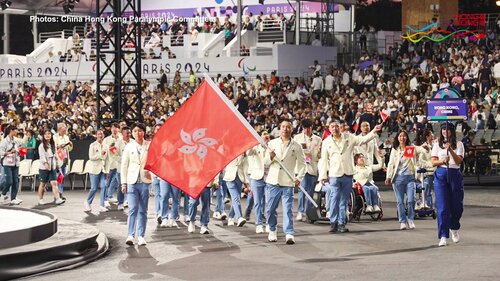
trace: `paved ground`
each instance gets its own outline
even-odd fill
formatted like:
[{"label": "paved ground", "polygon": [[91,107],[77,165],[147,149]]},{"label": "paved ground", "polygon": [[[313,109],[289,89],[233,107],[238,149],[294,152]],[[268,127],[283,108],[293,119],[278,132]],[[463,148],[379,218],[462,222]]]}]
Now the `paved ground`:
[{"label": "paved ground", "polygon": [[[500,263],[500,190],[466,187],[465,210],[462,221],[461,242],[444,248],[437,248],[436,221],[430,218],[416,220],[417,229],[410,231],[398,231],[393,191],[386,190],[380,193],[384,201],[384,221],[375,223],[365,216],[360,223],[349,224],[351,234],[328,234],[329,225],[311,225],[304,223],[295,223],[297,245],[286,245],[280,228],[278,243],[267,243],[267,235],[255,234],[253,220],[241,228],[223,226],[220,221],[211,221],[209,226],[212,231],[211,235],[188,234],[185,224],[177,229],[158,229],[150,209],[147,233],[148,246],[144,247],[127,247],[124,243],[126,236],[126,215],[122,212],[114,211],[99,215],[96,211],[91,215],[85,214],[82,209],[86,191],[67,191],[68,203],[59,207],[51,206],[45,210],[62,218],[92,224],[108,235],[111,247],[108,255],[88,265],[72,270],[31,278],[30,280],[207,280],[392,280],[499,280],[498,267]],[[19,195],[24,199],[23,207],[33,208],[37,201],[35,193],[23,192]],[[97,209],[96,201],[93,209]],[[151,197],[150,208],[153,201]]]}]

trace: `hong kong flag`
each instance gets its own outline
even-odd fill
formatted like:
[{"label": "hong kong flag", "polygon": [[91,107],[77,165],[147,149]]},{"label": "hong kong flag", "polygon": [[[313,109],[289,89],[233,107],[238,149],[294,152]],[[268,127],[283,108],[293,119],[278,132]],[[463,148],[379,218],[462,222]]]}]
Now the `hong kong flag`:
[{"label": "hong kong flag", "polygon": [[193,198],[198,198],[201,193],[210,181],[231,161],[260,142],[265,143],[210,78],[206,76],[204,81],[189,100],[171,117],[165,123],[153,137],[148,153],[145,168],[171,184],[179,188]]},{"label": "hong kong flag", "polygon": [[390,116],[382,111],[380,111],[380,115],[383,123],[384,122],[389,118],[389,117]]},{"label": "hong kong flag", "polygon": [[415,147],[413,146],[406,146],[404,153],[404,155],[403,156],[407,158],[413,158],[415,150]]}]

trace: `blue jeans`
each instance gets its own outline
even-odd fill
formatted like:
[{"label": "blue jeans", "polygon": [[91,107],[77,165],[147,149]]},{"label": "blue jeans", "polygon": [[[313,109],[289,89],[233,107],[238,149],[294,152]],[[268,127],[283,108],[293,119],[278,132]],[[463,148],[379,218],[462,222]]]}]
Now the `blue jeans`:
[{"label": "blue jeans", "polygon": [[280,198],[282,202],[283,214],[283,231],[285,234],[294,235],[293,216],[293,188],[291,187],[267,184],[267,188],[269,193],[269,197],[267,197],[268,213],[268,224],[271,231],[276,231],[277,227],[277,209],[279,204]]},{"label": "blue jeans", "polygon": [[104,203],[106,195],[105,188],[106,181],[105,178],[105,174],[102,172],[98,174],[90,174],[90,178],[91,188],[88,195],[87,200],[88,204],[91,205],[95,196],[97,192],[98,187],[100,187],[101,191],[100,196],[100,206],[104,207]]},{"label": "blue jeans", "polygon": [[460,221],[463,211],[464,187],[462,173],[457,169],[449,169],[438,167],[434,174],[434,182],[436,202],[438,229],[438,238],[444,237],[449,238],[449,229],[456,230],[460,229]]},{"label": "blue jeans", "polygon": [[[190,197],[185,193],[183,193],[183,207],[184,205],[183,210],[183,214],[184,216],[188,216],[189,214],[189,201]],[[179,189],[179,193],[181,192]]]},{"label": "blue jeans", "polygon": [[[400,223],[407,223],[407,220],[413,220],[415,215],[415,192],[416,188],[415,177],[412,175],[396,175],[393,182],[393,189],[395,193],[397,204],[398,214],[398,218]],[[408,211],[406,214],[405,207],[405,203],[404,199],[406,193],[408,201],[408,205],[407,207]]]},{"label": "blue jeans", "polygon": [[116,187],[118,187],[119,192],[121,192],[120,183],[120,175],[117,170],[118,169],[111,169],[108,175],[108,179],[106,181],[106,199],[110,199],[114,197],[114,192]]},{"label": "blue jeans", "polygon": [[138,236],[140,237],[144,237],[147,223],[147,213],[149,197],[149,189],[148,184],[144,183],[138,183],[134,184],[127,184],[127,192],[129,205],[128,222],[127,221],[128,229],[128,235],[134,237],[136,229],[137,226]]},{"label": "blue jeans", "polygon": [[228,189],[229,192],[231,196],[232,206],[229,214],[229,218],[233,218],[236,216],[237,220],[238,219],[242,217],[241,204],[240,198],[242,190],[242,183],[238,176],[237,174],[235,180],[226,182]]},{"label": "blue jeans", "polygon": [[429,175],[424,178],[425,196],[425,202],[428,207],[433,208],[432,192],[434,189],[434,176],[429,176]]},{"label": "blue jeans", "polygon": [[216,197],[217,195],[216,202],[215,211],[217,212],[224,213],[225,211],[225,197],[227,193],[227,186],[225,181],[223,181],[222,176],[222,174],[219,178],[219,187],[216,191]]},{"label": "blue jeans", "polygon": [[[162,219],[177,219],[179,216],[180,192],[180,190],[174,186],[164,180],[160,179],[160,214]],[[172,208],[169,213],[169,198],[172,198]]]},{"label": "blue jeans", "polygon": [[343,176],[341,177],[330,177],[329,182],[329,191],[328,204],[330,215],[330,223],[335,224],[346,225],[346,211],[348,199],[349,198],[353,183],[352,176]]},{"label": "blue jeans", "polygon": [[378,187],[374,185],[369,182],[367,182],[362,188],[363,190],[366,204],[371,206],[376,205],[378,205]]},{"label": "blue jeans", "polygon": [[210,188],[205,188],[205,190],[201,193],[200,197],[196,200],[192,198],[189,199],[189,212],[190,222],[195,222],[196,218],[197,208],[201,200],[202,205],[202,209],[200,218],[200,222],[201,226],[208,226],[209,220],[210,198]]},{"label": "blue jeans", "polygon": [[[64,178],[65,176],[66,178],[67,172],[66,174],[67,165],[64,165],[60,167],[60,170]],[[64,179],[63,182],[59,184],[58,185],[59,193],[62,195],[64,191]]]},{"label": "blue jeans", "polygon": [[255,225],[261,225],[263,224],[262,219],[263,210],[265,206],[265,191],[266,183],[262,180],[258,180],[250,179],[251,190],[252,190],[254,200],[255,216]]},{"label": "blue jeans", "polygon": [[[301,183],[301,185],[311,197],[312,199],[314,192],[314,188],[317,181],[318,176],[311,175],[306,173]],[[307,209],[309,209],[313,207],[313,205],[307,198],[300,188],[298,194],[298,212],[303,213],[305,213]]]},{"label": "blue jeans", "polygon": [[4,166],[3,171],[4,169],[4,172],[5,182],[3,186],[2,195],[6,195],[9,191],[10,189],[11,195],[10,193],[11,200],[12,200],[16,199],[18,191],[19,179],[19,167],[13,166]]},{"label": "blue jeans", "polygon": [[251,212],[254,206],[254,195],[251,189],[247,196],[247,206],[245,211],[245,215],[247,214],[251,214]]},{"label": "blue jeans", "polygon": [[152,185],[154,196],[154,201],[155,211],[156,217],[161,217],[161,204],[160,185],[160,181],[161,179],[157,177],[153,177]]}]

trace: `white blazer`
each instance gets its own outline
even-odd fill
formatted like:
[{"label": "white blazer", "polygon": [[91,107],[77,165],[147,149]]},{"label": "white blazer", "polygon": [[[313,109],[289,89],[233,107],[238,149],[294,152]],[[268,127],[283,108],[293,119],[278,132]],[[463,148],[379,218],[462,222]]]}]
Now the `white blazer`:
[{"label": "white blazer", "polygon": [[271,160],[269,149],[265,152],[265,164],[269,166],[269,172],[265,180],[267,184],[277,185],[285,187],[294,187],[294,179],[290,178],[286,172],[280,166],[277,161],[281,162],[286,167],[290,173],[293,173],[296,167],[297,173],[296,178],[300,181],[302,180],[305,174],[306,170],[305,157],[301,145],[293,140],[291,140],[287,146],[282,146],[283,143],[281,138],[276,138],[268,142],[268,148],[276,154],[273,160]]},{"label": "white blazer", "polygon": [[[310,136],[312,137],[307,137],[303,132],[294,136],[294,140],[301,145],[305,156],[306,162],[306,171],[309,175],[318,176],[318,170],[319,156],[321,148],[322,140],[320,136],[314,135]],[[310,160],[309,158],[305,155],[310,155]]]},{"label": "white blazer", "polygon": [[353,178],[356,182],[360,183],[361,186],[363,186],[368,182],[374,184],[373,179],[373,172],[375,172],[383,168],[383,162],[379,162],[378,164],[374,165],[366,165],[362,167],[356,165],[355,168],[355,173],[353,177]]},{"label": "white blazer", "polygon": [[90,174],[97,175],[104,171],[104,168],[105,160],[107,157],[107,153],[104,155],[102,155],[102,152],[107,150],[104,144],[102,143],[100,144],[97,140],[90,145],[89,150],[89,166],[90,164],[89,172]]},{"label": "white blazer", "polygon": [[120,174],[121,182],[123,184],[135,184],[139,178],[144,183],[148,184],[152,182],[152,177],[150,172],[143,169],[146,163],[148,151],[150,143],[149,141],[144,140],[141,151],[141,147],[136,141],[132,141],[126,145],[122,155]]},{"label": "white blazer", "polygon": [[259,180],[263,180],[264,177],[266,173],[266,168],[268,168],[265,164],[265,156],[266,148],[264,148],[260,143],[249,150],[247,152],[248,159],[249,165],[249,171],[250,179]]},{"label": "white blazer", "polygon": [[239,178],[242,183],[248,183],[248,179],[247,175],[248,171],[248,164],[247,157],[243,154],[242,154],[229,163],[226,167],[224,173],[223,180],[226,181],[234,181],[236,178],[237,174]]},{"label": "white blazer", "polygon": [[[107,156],[105,160],[105,173],[109,173],[110,169],[115,169],[120,170],[121,162],[121,156],[125,145],[123,141],[118,136],[116,139],[112,137],[112,135],[109,136],[105,138],[104,137],[103,143],[105,146],[107,150]],[[112,145],[113,144],[116,148],[116,153],[111,153],[110,149]]]},{"label": "white blazer", "polygon": [[368,142],[376,137],[375,132],[371,132],[365,136],[355,135],[348,133],[342,133],[339,141],[335,141],[332,135],[323,140],[321,151],[321,158],[318,166],[319,172],[319,176],[318,180],[328,179],[328,177],[340,177],[346,175],[351,177],[354,173],[354,147],[355,147]]},{"label": "white blazer", "polygon": [[[394,179],[397,174],[397,172],[400,162],[401,158],[404,157],[404,151],[400,150],[399,146],[398,148],[392,148],[391,150],[389,162],[387,166],[386,180],[387,179],[395,180]],[[413,156],[410,160],[409,167],[412,171],[414,174],[415,178],[417,178],[417,160],[418,156],[422,153],[423,148],[416,146],[415,151]]]},{"label": "white blazer", "polygon": [[355,149],[354,154],[361,153],[364,155],[365,159],[365,164],[366,166],[373,165],[374,161],[374,157],[377,161],[377,163],[381,163],[383,158],[379,155],[378,150],[378,138],[375,138],[367,143],[359,145],[360,146],[355,147]]}]

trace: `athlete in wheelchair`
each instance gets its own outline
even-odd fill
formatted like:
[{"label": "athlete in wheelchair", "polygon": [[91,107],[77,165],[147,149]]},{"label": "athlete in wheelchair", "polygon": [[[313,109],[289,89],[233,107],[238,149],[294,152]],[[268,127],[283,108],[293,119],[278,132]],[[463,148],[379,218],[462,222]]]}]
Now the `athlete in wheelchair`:
[{"label": "athlete in wheelchair", "polygon": [[370,215],[373,220],[381,220],[383,216],[383,212],[381,208],[382,204],[378,187],[374,184],[373,177],[373,173],[383,168],[384,160],[375,165],[366,165],[364,155],[360,153],[354,155],[355,169],[355,173],[353,177],[354,183],[347,209],[347,212],[349,216],[349,221],[355,220],[359,221],[362,214]]}]

